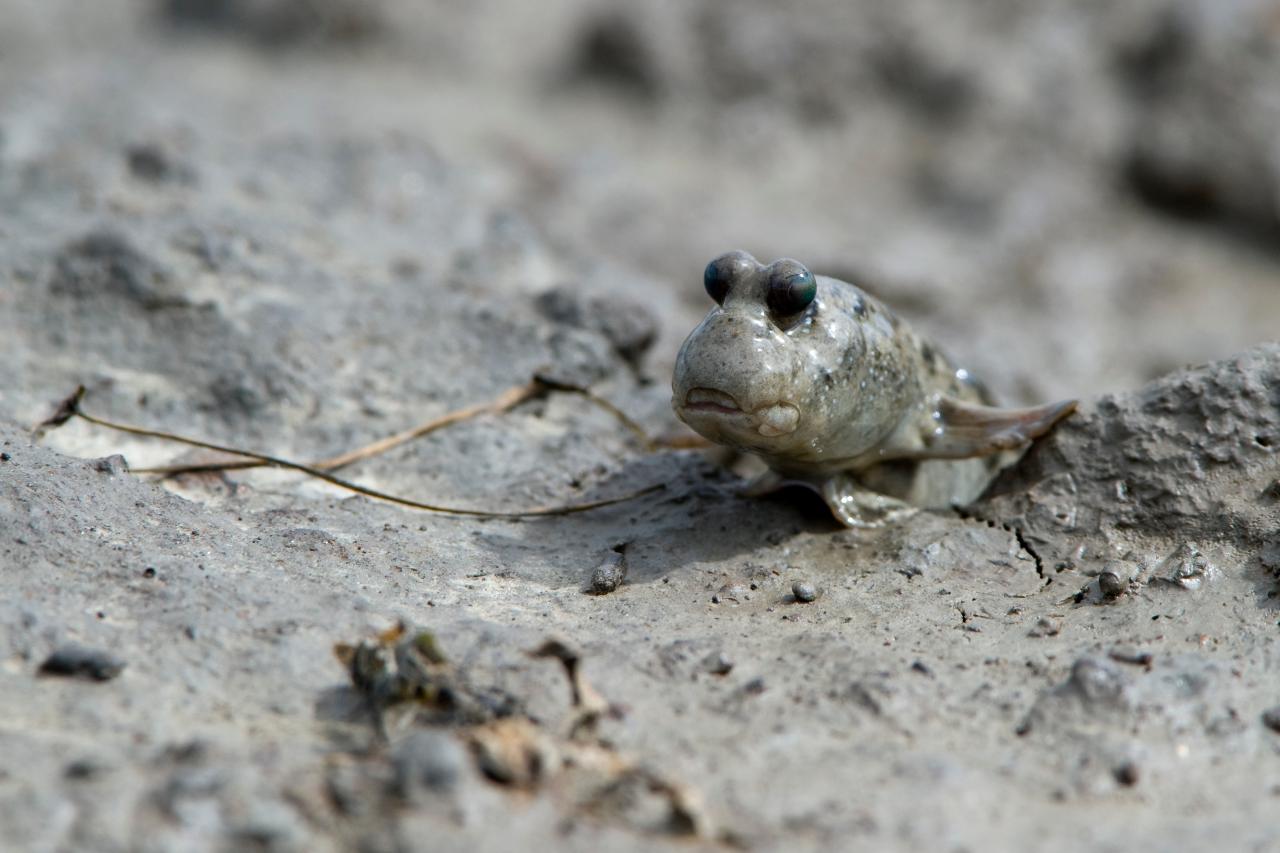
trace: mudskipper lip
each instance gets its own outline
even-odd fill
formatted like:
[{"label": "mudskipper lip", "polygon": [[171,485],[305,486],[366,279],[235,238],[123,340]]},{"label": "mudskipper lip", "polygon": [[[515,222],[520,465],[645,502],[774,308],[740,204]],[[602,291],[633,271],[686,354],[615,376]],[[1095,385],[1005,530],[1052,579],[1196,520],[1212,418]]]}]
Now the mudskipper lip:
[{"label": "mudskipper lip", "polygon": [[[799,409],[790,403],[781,402],[764,405],[750,412],[756,421],[756,431],[761,435],[767,437],[778,437],[795,431],[799,421]],[[691,389],[687,394],[684,403],[684,411],[729,415],[739,415],[746,414],[735,398],[724,391],[702,387]]]},{"label": "mudskipper lip", "polygon": [[692,411],[702,411],[732,414],[741,414],[742,410],[733,397],[727,393],[709,388],[699,387],[690,390],[686,396],[685,409]]}]

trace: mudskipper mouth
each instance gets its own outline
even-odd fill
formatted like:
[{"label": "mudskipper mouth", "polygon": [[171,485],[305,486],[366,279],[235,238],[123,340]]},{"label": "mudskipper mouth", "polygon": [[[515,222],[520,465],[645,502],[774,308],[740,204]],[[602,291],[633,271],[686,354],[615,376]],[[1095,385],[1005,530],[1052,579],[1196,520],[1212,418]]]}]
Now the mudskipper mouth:
[{"label": "mudskipper mouth", "polygon": [[748,415],[755,421],[756,431],[764,437],[776,437],[794,432],[799,423],[799,411],[793,404],[782,402],[769,404],[760,407],[749,413],[744,411],[733,396],[715,389],[700,387],[689,390],[686,396],[683,408],[686,413],[701,413],[723,415]]},{"label": "mudskipper mouth", "polygon": [[725,414],[743,414],[742,410],[732,396],[726,393],[712,389],[699,387],[691,390],[687,394],[684,408],[689,411],[701,411]]}]

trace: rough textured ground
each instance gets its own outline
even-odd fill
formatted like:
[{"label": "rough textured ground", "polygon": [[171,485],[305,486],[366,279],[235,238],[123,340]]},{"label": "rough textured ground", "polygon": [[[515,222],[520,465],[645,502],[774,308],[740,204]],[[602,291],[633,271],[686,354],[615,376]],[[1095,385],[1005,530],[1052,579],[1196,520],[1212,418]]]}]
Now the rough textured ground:
[{"label": "rough textured ground", "polygon": [[[226,0],[0,2],[0,62],[0,848],[20,850],[358,850],[742,848],[1012,850],[1280,849],[1280,348],[1272,344],[1280,312],[1279,6],[1265,0],[817,3],[453,3]],[[970,507],[867,533],[839,530],[802,494],[750,501],[734,496],[737,474],[696,451],[648,452],[606,412],[560,392],[444,430],[342,473],[377,489],[451,505],[500,510],[590,500],[662,483],[664,490],[595,513],[518,521],[449,517],[396,508],[279,470],[185,476],[158,483],[126,469],[200,458],[200,452],[71,422],[38,438],[29,430],[81,383],[89,412],[306,460],[326,457],[546,374],[590,386],[658,434],[676,431],[667,384],[676,345],[706,308],[697,277],[707,258],[735,246],[860,281],[1014,402],[1080,396],[1083,408]],[[370,713],[368,681],[354,685],[333,646],[369,641],[401,620],[431,632],[448,663],[404,644],[398,672],[425,700]],[[580,653],[585,702],[574,710],[565,667],[529,653],[554,635]],[[614,593],[586,595],[593,572],[625,541],[626,580]],[[816,589],[813,603],[795,601],[794,582]]]}]

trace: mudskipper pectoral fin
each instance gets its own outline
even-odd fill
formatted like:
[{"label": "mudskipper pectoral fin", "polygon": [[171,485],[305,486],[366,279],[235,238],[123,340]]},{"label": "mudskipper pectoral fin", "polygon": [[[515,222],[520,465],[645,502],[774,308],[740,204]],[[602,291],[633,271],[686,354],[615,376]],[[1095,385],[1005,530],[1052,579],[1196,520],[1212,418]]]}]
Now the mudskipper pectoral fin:
[{"label": "mudskipper pectoral fin", "polygon": [[920,458],[970,458],[1020,448],[1049,431],[1057,422],[1075,410],[1078,401],[1068,400],[1032,408],[1010,409],[983,406],[964,402],[942,395],[938,400],[934,412],[932,428],[923,435],[923,449],[917,453]]},{"label": "mudskipper pectoral fin", "polygon": [[848,473],[838,473],[822,482],[820,492],[835,518],[848,528],[878,528],[910,516],[920,510],[897,499],[871,491],[862,486]]},{"label": "mudskipper pectoral fin", "polygon": [[766,470],[739,489],[738,494],[743,497],[758,497],[770,494],[779,490],[788,485],[788,481],[779,474],[771,470]]}]

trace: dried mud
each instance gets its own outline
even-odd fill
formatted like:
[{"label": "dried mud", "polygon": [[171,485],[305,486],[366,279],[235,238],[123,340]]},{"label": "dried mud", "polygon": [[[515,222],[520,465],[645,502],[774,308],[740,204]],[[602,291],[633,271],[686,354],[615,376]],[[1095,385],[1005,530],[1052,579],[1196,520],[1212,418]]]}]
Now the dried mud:
[{"label": "dried mud", "polygon": [[[894,850],[1278,849],[1280,797],[1280,347],[1275,195],[1275,4],[1152,0],[1095,8],[1067,2],[746,3],[440,3],[255,0],[77,3],[0,1],[0,691],[0,848],[17,850],[878,849]],[[591,513],[521,520],[451,517],[380,503],[284,470],[188,474],[158,482],[138,468],[206,459],[206,453],[72,421],[38,436],[30,430],[81,384],[86,412],[301,460],[323,459],[543,376],[589,386],[656,435],[679,434],[667,400],[674,349],[706,308],[697,277],[706,259],[734,247],[859,281],[1014,403],[1079,396],[1083,406],[970,506],[871,531],[844,531],[802,493],[748,501],[721,455],[648,448],[605,410],[560,391],[435,432],[341,473],[378,490],[454,506],[511,511],[663,488]]]}]

